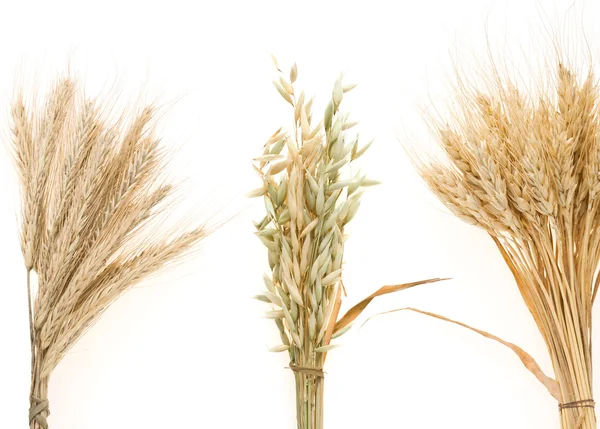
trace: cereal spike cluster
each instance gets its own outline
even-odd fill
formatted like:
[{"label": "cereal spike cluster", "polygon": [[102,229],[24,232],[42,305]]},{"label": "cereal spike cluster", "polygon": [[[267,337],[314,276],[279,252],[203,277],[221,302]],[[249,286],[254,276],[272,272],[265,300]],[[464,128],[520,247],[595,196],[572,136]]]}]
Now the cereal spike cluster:
[{"label": "cereal spike cluster", "polygon": [[281,71],[274,85],[283,98],[293,106],[294,124],[291,134],[279,128],[267,141],[262,155],[255,159],[255,167],[263,182],[263,186],[252,192],[252,196],[263,196],[267,215],[256,224],[256,234],[268,250],[268,260],[273,275],[264,277],[266,291],[257,298],[272,304],[273,310],[267,312],[266,317],[274,319],[281,334],[282,345],[274,347],[273,351],[289,351],[292,364],[322,368],[325,352],[329,349],[343,288],[341,278],[346,224],[351,221],[359,208],[362,188],[377,183],[358,173],[351,175],[349,166],[368,149],[369,144],[359,148],[358,137],[348,140],[346,131],[357,124],[339,111],[344,94],[355,86],[343,87],[341,76],[335,83],[331,99],[327,107],[322,121],[314,125],[312,110],[312,99],[306,102],[304,92],[297,95],[294,85],[297,75],[297,67],[293,66],[288,79]]},{"label": "cereal spike cluster", "polygon": [[[560,61],[552,79],[553,87],[546,87],[536,95],[519,91],[513,83],[493,73],[486,82],[485,91],[480,91],[459,84],[457,108],[448,121],[434,124],[440,144],[446,155],[446,161],[422,160],[418,163],[422,177],[444,204],[462,220],[482,228],[493,237],[514,275],[524,300],[533,316],[549,350],[560,391],[556,398],[566,403],[591,401],[591,310],[600,282],[599,268],[600,257],[600,128],[598,82],[591,72],[582,79]],[[563,427],[571,427],[596,428],[592,407],[567,408],[561,412]]]},{"label": "cereal spike cluster", "polygon": [[[121,112],[113,106],[114,101],[88,98],[80,85],[71,77],[60,77],[48,93],[29,99],[19,90],[12,105],[11,148],[21,184],[22,201],[20,241],[27,272],[32,363],[31,429],[46,429],[48,412],[47,389],[51,373],[67,352],[117,298],[134,285],[167,265],[187,256],[210,231],[203,225],[193,226],[183,220],[170,229],[160,228],[162,221],[175,210],[175,186],[164,179],[169,156],[155,132],[157,108],[153,105],[125,107]],[[31,271],[37,275],[37,294],[29,283]]]},{"label": "cereal spike cluster", "polygon": [[282,97],[292,106],[294,118],[291,131],[277,130],[266,143],[262,155],[255,159],[254,167],[262,180],[262,187],[251,192],[250,196],[263,197],[267,215],[255,224],[257,236],[267,248],[271,275],[264,275],[266,291],[255,298],[272,305],[264,316],[274,320],[279,330],[282,344],[272,347],[273,352],[289,352],[290,361],[289,368],[295,373],[298,429],[323,429],[323,368],[327,352],[337,346],[330,341],[341,336],[351,328],[353,322],[376,297],[444,279],[435,278],[403,284],[383,286],[348,310],[342,317],[338,317],[343,294],[342,269],[346,226],[356,215],[364,188],[378,183],[352,168],[354,161],[364,154],[371,144],[359,145],[358,136],[347,138],[348,130],[358,124],[348,120],[348,114],[341,113],[340,106],[345,94],[357,85],[343,86],[341,77],[336,81],[322,120],[315,126],[312,115],[312,99],[306,102],[304,93],[297,95],[294,86],[298,73],[296,65],[292,68],[288,78],[278,67],[279,77],[273,84]]}]

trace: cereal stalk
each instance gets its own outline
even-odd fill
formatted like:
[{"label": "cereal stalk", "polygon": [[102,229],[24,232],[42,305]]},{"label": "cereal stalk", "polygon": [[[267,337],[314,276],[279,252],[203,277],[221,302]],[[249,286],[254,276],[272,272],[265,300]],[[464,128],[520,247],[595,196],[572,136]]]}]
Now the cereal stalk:
[{"label": "cereal stalk", "polygon": [[206,228],[181,222],[174,229],[160,232],[160,224],[174,208],[174,186],[165,181],[167,155],[154,131],[157,109],[152,105],[127,108],[119,114],[110,99],[105,103],[87,97],[73,78],[61,77],[53,84],[49,94],[36,94],[28,101],[20,90],[12,105],[12,151],[20,180],[22,197],[20,241],[26,272],[31,354],[30,428],[41,429],[48,428],[48,384],[53,370],[69,350],[115,299],[138,282],[189,253],[208,232]]},{"label": "cereal stalk", "polygon": [[342,280],[343,251],[346,238],[344,228],[354,217],[358,210],[363,189],[376,183],[351,167],[371,144],[359,145],[359,138],[348,139],[348,130],[356,125],[339,108],[345,94],[355,86],[343,87],[341,76],[336,82],[322,120],[315,124],[312,112],[312,100],[306,100],[304,93],[298,93],[293,85],[299,72],[295,65],[288,77],[279,70],[279,78],[273,83],[281,96],[292,108],[294,124],[290,132],[279,129],[268,140],[254,166],[262,181],[262,186],[249,194],[254,197],[263,197],[267,216],[255,223],[257,236],[267,248],[271,275],[264,277],[266,290],[256,298],[271,305],[265,317],[273,319],[278,327],[282,343],[270,350],[278,352],[288,351],[290,362],[289,367],[295,374],[298,429],[323,429],[324,366],[327,352],[336,346],[331,341],[346,332],[352,322],[375,297],[421,284],[441,280],[433,279],[402,285],[385,286],[359,303],[339,319],[339,313],[345,289]]},{"label": "cereal stalk", "polygon": [[[519,90],[514,82],[499,75],[493,66],[482,88],[474,90],[472,82],[459,78],[456,108],[447,120],[434,122],[434,128],[446,156],[444,161],[415,157],[421,173],[430,188],[450,210],[461,219],[486,231],[495,243],[514,277],[517,286],[546,344],[554,372],[554,379],[543,374],[532,358],[523,361],[559,403],[561,427],[565,429],[596,429],[592,385],[592,309],[600,280],[599,270],[600,254],[600,129],[598,81],[591,72],[581,77],[560,59],[553,75],[535,88]],[[490,334],[482,333],[489,338],[500,340]],[[444,316],[432,315],[447,321]]]},{"label": "cereal stalk", "polygon": [[297,421],[299,429],[323,429],[323,415],[324,405],[323,401],[324,387],[324,378],[322,377],[296,372],[295,375],[297,406]]}]

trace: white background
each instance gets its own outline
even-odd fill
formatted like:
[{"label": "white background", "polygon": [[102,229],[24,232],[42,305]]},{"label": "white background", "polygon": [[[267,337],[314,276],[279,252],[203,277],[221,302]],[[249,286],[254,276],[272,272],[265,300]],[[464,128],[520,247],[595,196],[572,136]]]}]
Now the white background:
[{"label": "white background", "polygon": [[[346,72],[346,81],[360,84],[343,103],[360,123],[361,136],[378,139],[362,161],[364,170],[384,184],[369,190],[351,227],[345,258],[346,309],[381,285],[449,275],[453,280],[400,293],[374,303],[367,314],[410,305],[445,314],[489,331],[522,346],[551,374],[545,347],[509,273],[490,239],[482,232],[451,217],[427,191],[404,154],[403,142],[428,150],[433,144],[420,113],[430,98],[444,101],[452,54],[460,61],[485,54],[486,26],[493,49],[503,52],[508,45],[531,54],[532,39],[539,41],[544,27],[584,27],[593,52],[600,46],[600,34],[593,24],[600,16],[595,2],[455,0],[374,1],[121,1],[2,1],[0,8],[0,113],[6,135],[6,112],[15,76],[32,75],[43,82],[70,63],[93,95],[114,85],[131,98],[143,89],[171,106],[162,124],[166,144],[179,148],[174,167],[182,178],[189,177],[184,188],[189,205],[202,205],[207,216],[232,220],[205,242],[201,254],[187,265],[139,285],[117,302],[54,371],[50,384],[51,427],[55,429],[196,428],[295,428],[294,382],[284,354],[269,354],[266,349],[279,343],[274,323],[261,318],[263,305],[249,298],[261,290],[267,252],[253,235],[251,220],[261,218],[263,203],[244,199],[245,192],[260,185],[249,164],[270,134],[291,116],[288,107],[270,84],[275,75],[269,56],[273,52],[286,68],[298,62],[300,87],[317,96],[317,107],[321,109],[339,72]],[[326,427],[331,428],[558,428],[558,405],[509,350],[466,330],[414,314],[394,314],[378,318],[344,338],[344,346],[330,353],[326,365]],[[19,249],[15,219],[18,206],[17,186],[7,153],[0,152],[0,336],[0,428],[27,428],[29,353],[24,270]]]}]

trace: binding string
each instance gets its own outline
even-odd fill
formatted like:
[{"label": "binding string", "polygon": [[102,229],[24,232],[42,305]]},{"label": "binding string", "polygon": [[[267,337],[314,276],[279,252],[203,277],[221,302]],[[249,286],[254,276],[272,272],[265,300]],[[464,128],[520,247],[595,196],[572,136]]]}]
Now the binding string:
[{"label": "binding string", "polygon": [[582,400],[574,401],[562,404],[559,404],[559,410],[567,409],[572,408],[594,408],[595,406],[595,401],[592,399],[586,399]]},{"label": "binding string", "polygon": [[42,399],[32,395],[30,398],[29,421],[30,426],[35,420],[42,429],[48,429],[48,424],[46,418],[44,414],[49,415],[49,401],[46,399]]},{"label": "binding string", "polygon": [[313,376],[320,378],[324,378],[324,374],[323,370],[316,368],[307,367],[299,366],[291,363],[290,362],[289,367],[293,372],[300,373]]}]

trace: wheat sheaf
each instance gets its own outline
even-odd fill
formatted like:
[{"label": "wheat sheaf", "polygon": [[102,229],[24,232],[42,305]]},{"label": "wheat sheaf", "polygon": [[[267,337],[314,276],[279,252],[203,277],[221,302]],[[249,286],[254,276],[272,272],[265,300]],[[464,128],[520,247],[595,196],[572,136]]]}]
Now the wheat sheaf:
[{"label": "wheat sheaf", "polygon": [[200,240],[207,236],[208,230],[202,223],[179,222],[171,228],[162,227],[161,222],[173,211],[175,186],[166,180],[165,170],[170,157],[155,132],[157,109],[154,105],[131,106],[118,109],[114,99],[101,100],[87,97],[79,82],[71,76],[61,76],[54,81],[48,92],[26,97],[22,87],[17,90],[11,106],[11,147],[20,180],[22,198],[20,240],[26,270],[32,358],[30,410],[29,419],[31,429],[46,429],[48,425],[48,383],[53,370],[65,354],[117,297],[138,282],[189,253]]},{"label": "wheat sheaf", "polygon": [[561,428],[591,429],[596,427],[592,386],[592,310],[600,282],[600,127],[598,81],[591,70],[578,71],[560,54],[550,70],[548,78],[540,79],[529,86],[504,76],[493,67],[484,74],[484,84],[480,88],[459,78],[454,106],[448,118],[433,121],[433,128],[445,156],[437,159],[415,154],[420,172],[426,183],[452,213],[468,223],[480,227],[490,235],[513,274],[517,286],[545,342],[553,366],[555,379],[546,376],[532,358],[520,348],[487,333],[431,313],[425,313],[466,327],[509,346],[559,403]]}]

